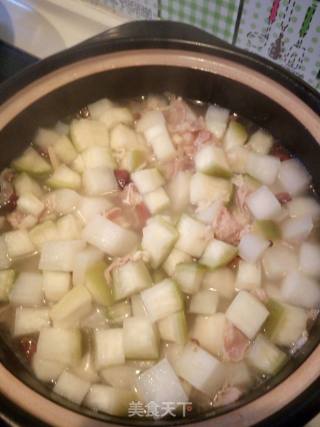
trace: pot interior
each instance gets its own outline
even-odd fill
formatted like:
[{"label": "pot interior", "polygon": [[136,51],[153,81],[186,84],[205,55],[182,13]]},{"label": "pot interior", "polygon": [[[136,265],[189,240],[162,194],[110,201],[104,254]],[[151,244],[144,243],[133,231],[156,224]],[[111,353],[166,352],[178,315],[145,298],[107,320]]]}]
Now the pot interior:
[{"label": "pot interior", "polygon": [[[45,95],[16,115],[0,132],[0,168],[2,169],[30,143],[37,128],[53,126],[57,120],[62,120],[67,116],[74,114],[83,106],[100,98],[105,97],[115,100],[134,97],[149,93],[160,94],[167,91],[189,99],[218,104],[246,118],[267,130],[295,156],[301,160],[313,177],[315,192],[320,194],[320,170],[319,166],[320,146],[305,126],[301,123],[281,105],[273,101],[270,97],[235,80],[203,70],[177,66],[159,65],[145,65],[128,67],[100,72],[76,79]],[[70,409],[92,417],[118,424],[139,425],[147,425],[148,421],[115,418],[101,413],[95,413],[82,407],[80,408],[55,395],[46,387],[35,379],[28,368],[5,340],[0,340],[0,359],[4,366],[18,378],[32,389],[46,397]],[[277,376],[266,381],[243,398],[228,407],[197,415],[188,419],[154,421],[152,425],[171,425],[199,421],[229,411],[257,398],[276,386],[293,372],[311,353],[319,343],[320,331],[320,320],[318,319],[313,328],[310,338],[304,347],[300,349],[281,372]]]}]

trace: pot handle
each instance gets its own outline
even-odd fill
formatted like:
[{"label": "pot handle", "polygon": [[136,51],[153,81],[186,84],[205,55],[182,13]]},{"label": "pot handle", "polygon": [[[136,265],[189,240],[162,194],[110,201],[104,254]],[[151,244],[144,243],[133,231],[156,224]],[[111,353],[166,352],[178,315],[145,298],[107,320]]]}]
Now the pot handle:
[{"label": "pot handle", "polygon": [[189,24],[179,22],[160,20],[149,21],[145,20],[133,21],[109,29],[89,39],[88,39],[74,47],[75,48],[97,42],[124,39],[129,39],[133,40],[142,38],[152,40],[161,40],[165,42],[166,40],[187,41],[197,44],[207,44],[212,46],[224,48],[229,47],[229,49],[231,45],[203,30]]}]

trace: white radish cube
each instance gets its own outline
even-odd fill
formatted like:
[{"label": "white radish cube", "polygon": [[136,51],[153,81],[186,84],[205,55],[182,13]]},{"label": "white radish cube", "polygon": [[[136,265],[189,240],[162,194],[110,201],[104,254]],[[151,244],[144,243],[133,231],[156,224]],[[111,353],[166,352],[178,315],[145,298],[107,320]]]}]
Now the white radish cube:
[{"label": "white radish cube", "polygon": [[259,260],[262,256],[265,251],[270,245],[270,241],[269,241],[258,235],[253,233],[248,233],[242,236],[238,247],[239,255],[245,261],[253,263]]},{"label": "white radish cube", "polygon": [[4,233],[4,238],[7,249],[8,256],[11,258],[17,258],[23,256],[31,255],[36,249],[32,242],[28,233],[26,230],[15,230]]},{"label": "white radish cube", "polygon": [[173,248],[169,255],[163,264],[162,267],[166,273],[170,276],[173,276],[175,272],[177,265],[181,264],[182,263],[187,263],[192,262],[192,257],[188,254],[176,248]]},{"label": "white radish cube", "polygon": [[291,201],[287,203],[287,207],[289,212],[289,216],[293,218],[303,216],[311,216],[314,221],[318,220],[320,217],[320,205],[315,198],[306,196],[297,197],[292,199]]},{"label": "white radish cube", "polygon": [[102,215],[114,206],[112,203],[104,197],[81,197],[78,206],[77,212],[82,221],[86,224],[94,217],[97,215]]},{"label": "white radish cube", "polygon": [[169,254],[176,241],[178,237],[178,234],[175,228],[168,222],[158,217],[154,217],[149,220],[147,224],[142,231],[143,235],[141,244],[143,249],[148,253],[150,257],[150,261],[151,265],[154,269],[160,266],[161,264]]},{"label": "white radish cube", "polygon": [[311,181],[311,176],[300,162],[294,159],[290,159],[282,162],[279,172],[279,179],[285,191],[294,196],[300,194],[307,189]]},{"label": "white radish cube", "polygon": [[64,371],[59,377],[56,382],[54,386],[53,391],[63,397],[75,403],[80,405],[90,388],[90,383],[67,371]]},{"label": "white radish cube", "polygon": [[[60,214],[67,214],[73,212],[77,207],[79,203],[80,199],[80,195],[73,190],[69,189],[59,189],[50,193],[49,197],[51,198],[53,207],[54,211]],[[50,201],[49,203],[50,206]]]},{"label": "white radish cube", "polygon": [[179,171],[170,181],[167,186],[166,189],[170,199],[172,211],[178,213],[182,212],[187,207],[190,202],[190,187],[191,173],[188,171]]},{"label": "white radish cube", "polygon": [[210,105],[207,110],[205,118],[206,125],[209,131],[213,133],[217,138],[221,139],[225,132],[229,118],[230,110],[214,105]]},{"label": "white radish cube", "polygon": [[316,277],[320,277],[320,246],[317,244],[307,242],[303,242],[300,248],[299,259],[299,264],[301,271],[308,275]]},{"label": "white radish cube", "polygon": [[83,239],[103,252],[111,256],[123,256],[132,251],[138,243],[138,237],[133,231],[126,229],[111,221],[99,215],[96,215],[89,221],[83,231],[82,236]]},{"label": "white radish cube", "polygon": [[123,340],[125,356],[128,359],[157,359],[159,356],[159,345],[158,340],[154,326],[147,317],[131,317],[124,319],[123,326]]},{"label": "white radish cube", "polygon": [[224,365],[220,361],[197,345],[193,343],[189,343],[185,347],[180,357],[177,361],[177,371],[178,375],[189,383],[198,390],[209,396],[214,396],[218,390],[222,387],[225,380],[226,373]]},{"label": "white radish cube", "polygon": [[141,297],[144,304],[147,310],[149,316],[153,322],[161,319],[167,316],[172,313],[174,313],[183,309],[183,301],[179,290],[177,286],[171,279],[166,279],[161,282],[157,284],[150,288],[146,289],[141,292]]},{"label": "white radish cube", "polygon": [[182,386],[180,381],[172,367],[166,358],[165,358],[152,367],[140,374],[136,382],[137,393],[139,398],[145,403],[154,402],[161,406],[166,402],[171,402],[173,409],[183,402],[188,402],[188,398]]},{"label": "white radish cube", "polygon": [[313,228],[313,222],[311,217],[308,215],[303,217],[292,218],[287,220],[283,223],[281,228],[282,232],[282,238],[286,241],[294,243],[298,243],[306,239],[309,235]]},{"label": "white radish cube", "polygon": [[226,318],[224,313],[216,313],[210,316],[205,316],[199,315],[195,317],[190,333],[190,337],[198,342],[201,347],[202,348],[212,354],[220,358],[223,356],[224,348],[224,341],[226,322]]},{"label": "white radish cube", "polygon": [[110,149],[108,147],[94,146],[88,148],[82,153],[82,157],[84,164],[84,169],[98,168],[102,167],[106,167],[114,170],[116,164],[112,157]]},{"label": "white radish cube", "polygon": [[54,328],[45,328],[41,329],[37,345],[37,353],[40,358],[46,360],[53,361],[68,365],[70,366],[79,362],[81,357],[81,350],[82,346],[80,329],[66,329]]},{"label": "white radish cube", "polygon": [[87,271],[90,267],[103,259],[104,253],[99,250],[93,247],[88,247],[83,250],[77,253],[74,259],[73,271],[72,278],[73,285],[77,286],[78,285],[85,285],[85,276]]},{"label": "white radish cube", "polygon": [[261,287],[261,268],[260,264],[256,263],[251,263],[241,260],[239,263],[236,279],[235,287],[239,290],[253,290]]},{"label": "white radish cube", "polygon": [[144,195],[143,200],[151,214],[154,214],[159,213],[169,208],[170,204],[170,200],[167,194],[164,189],[161,187],[149,193]]},{"label": "white radish cube", "polygon": [[233,185],[231,181],[223,178],[211,176],[198,172],[197,172],[191,177],[190,186],[190,200],[191,204],[200,205],[208,205],[216,201],[228,203],[232,197],[233,189]]},{"label": "white radish cube", "polygon": [[47,301],[54,302],[58,301],[70,290],[71,284],[71,277],[70,273],[65,272],[45,271],[43,273],[43,286],[45,297]]},{"label": "white radish cube", "polygon": [[84,249],[85,245],[85,242],[81,240],[70,240],[68,241],[50,241],[43,244],[41,251],[40,259],[39,264],[39,269],[42,270],[55,271],[70,272],[73,270],[75,257],[77,253]]},{"label": "white radish cube", "polygon": [[73,120],[70,126],[70,133],[72,141],[79,152],[83,151],[88,147],[97,145],[100,146],[108,146],[109,142],[109,138],[108,131],[105,125],[99,121],[87,119],[81,119],[79,120]]},{"label": "white radish cube", "polygon": [[283,244],[276,243],[276,244],[266,250],[262,260],[264,271],[268,279],[273,280],[277,280],[282,278],[289,272],[298,268],[298,259],[297,255],[294,250],[287,246]]},{"label": "white radish cube", "polygon": [[254,153],[252,152],[249,156],[247,161],[246,168],[247,173],[259,181],[267,185],[270,185],[274,183],[277,177],[281,163],[279,159],[273,156]]},{"label": "white radish cube", "polygon": [[85,194],[91,196],[97,196],[102,195],[118,190],[118,185],[113,170],[106,167],[96,167],[98,168],[86,169],[83,174],[83,185]]},{"label": "white radish cube", "polygon": [[316,308],[320,303],[320,287],[318,283],[314,279],[307,277],[300,272],[296,271],[291,271],[286,277],[283,281],[281,287],[281,294],[284,300],[287,302],[300,307],[309,308]]},{"label": "white radish cube", "polygon": [[85,405],[92,409],[96,411],[100,411],[116,416],[122,416],[127,417],[129,412],[130,407],[130,403],[135,400],[136,396],[134,392],[132,391],[111,387],[106,385],[98,384],[93,384],[91,387],[85,400]]},{"label": "white radish cube", "polygon": [[35,375],[38,379],[47,383],[51,382],[56,380],[60,374],[64,371],[66,366],[65,364],[40,358],[36,352],[32,359],[32,369]]},{"label": "white radish cube", "polygon": [[25,308],[21,307],[16,309],[15,315],[13,336],[17,337],[18,336],[31,334],[39,332],[43,327],[47,327],[50,325],[49,312],[48,308]]},{"label": "white radish cube", "polygon": [[34,216],[38,217],[43,210],[44,209],[44,205],[36,196],[31,193],[27,193],[22,195],[18,198],[17,205],[18,209],[22,212],[28,214],[34,215]]},{"label": "white radish cube", "polygon": [[194,160],[195,162],[196,170],[205,174],[220,176],[225,177],[229,177],[231,173],[231,170],[224,150],[220,147],[212,145],[206,145],[199,149],[196,155]]},{"label": "white radish cube", "polygon": [[202,285],[202,289],[212,290],[218,292],[220,296],[227,299],[231,299],[234,295],[235,291],[235,275],[234,271],[229,268],[225,267],[226,268],[218,268],[212,271],[207,271],[204,276]]},{"label": "white radish cube", "polygon": [[236,256],[237,252],[237,247],[234,246],[218,239],[214,239],[209,242],[202,256],[199,261],[203,265],[213,269],[219,267],[223,266],[227,264]]},{"label": "white radish cube", "polygon": [[120,365],[125,363],[125,356],[123,338],[123,329],[117,328],[113,328],[115,329],[99,330],[95,331],[94,337],[95,349],[95,365],[98,370],[102,368],[114,365]]},{"label": "white radish cube", "polygon": [[256,191],[249,195],[246,201],[248,207],[250,211],[256,219],[260,220],[267,219],[272,219],[276,217],[280,214],[281,210],[281,206],[278,200],[270,190],[266,186],[262,186],[256,190]]},{"label": "white radish cube", "polygon": [[205,249],[207,245],[208,241],[208,231],[206,226],[200,222],[194,219],[189,216],[184,214],[179,221],[178,226],[179,237],[176,243],[176,248],[181,250],[185,252],[194,257],[200,257]]},{"label": "white radish cube", "polygon": [[201,290],[195,294],[191,298],[189,308],[189,312],[195,314],[210,315],[214,314],[217,310],[219,301],[219,294],[216,292],[208,290]]},{"label": "white radish cube", "polygon": [[139,170],[131,174],[131,178],[140,193],[143,194],[149,193],[157,189],[162,186],[165,182],[163,177],[160,173],[155,167],[150,169],[145,169]]},{"label": "white radish cube", "polygon": [[262,326],[267,317],[268,317],[269,313],[265,306],[256,298],[247,291],[240,291],[234,299],[231,304],[228,308],[226,312],[226,318],[250,339],[254,338]]},{"label": "white radish cube", "polygon": [[18,277],[14,283],[9,296],[10,303],[15,305],[32,306],[38,306],[42,304],[44,295],[43,292],[43,278],[41,273],[21,272]]}]

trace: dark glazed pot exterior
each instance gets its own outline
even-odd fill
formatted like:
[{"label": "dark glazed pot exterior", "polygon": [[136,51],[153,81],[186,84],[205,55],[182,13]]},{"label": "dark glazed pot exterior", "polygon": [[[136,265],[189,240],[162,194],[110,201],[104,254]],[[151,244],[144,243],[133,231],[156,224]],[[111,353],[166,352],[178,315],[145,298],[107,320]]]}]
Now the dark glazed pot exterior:
[{"label": "dark glazed pot exterior", "polygon": [[[213,47],[211,36],[198,34],[199,42],[188,40],[189,28],[184,29],[184,41],[175,33],[177,27],[161,22],[137,24],[135,28],[125,27],[113,30],[100,39],[94,39],[90,43],[51,57],[29,68],[0,88],[0,169],[5,166],[29,144],[37,127],[53,125],[56,121],[76,112],[81,107],[104,96],[117,100],[149,93],[159,93],[169,91],[188,98],[219,104],[236,112],[267,129],[307,166],[313,177],[316,192],[320,194],[320,171],[318,165],[320,154],[320,128],[319,121],[320,103],[318,95],[305,84],[271,64],[220,43]],[[314,327],[309,341],[286,366],[280,374],[229,407],[193,416],[187,419],[153,421],[152,426],[165,426],[191,423],[195,425],[228,426],[243,426],[258,423],[277,425],[290,416],[302,401],[314,394],[312,390],[302,394],[320,375],[320,320]],[[56,396],[36,380],[4,339],[0,345],[0,391],[16,404],[33,415],[52,425],[62,425],[67,416],[69,426],[102,426],[101,421],[110,425],[150,425],[150,421],[117,418],[78,407]]]}]

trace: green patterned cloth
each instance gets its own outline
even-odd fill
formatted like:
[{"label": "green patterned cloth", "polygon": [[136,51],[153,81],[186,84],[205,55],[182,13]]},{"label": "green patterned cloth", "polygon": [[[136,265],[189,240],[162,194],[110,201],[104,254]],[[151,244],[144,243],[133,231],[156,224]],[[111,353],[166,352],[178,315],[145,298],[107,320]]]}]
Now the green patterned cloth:
[{"label": "green patterned cloth", "polygon": [[161,0],[160,15],[162,19],[178,21],[191,24],[201,28],[228,42],[232,42],[233,35],[238,12],[239,0]]}]

